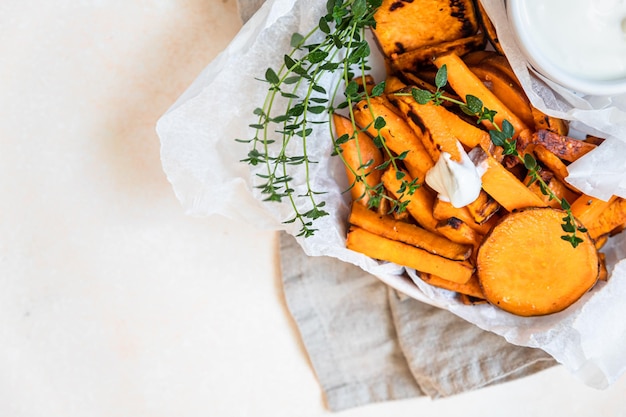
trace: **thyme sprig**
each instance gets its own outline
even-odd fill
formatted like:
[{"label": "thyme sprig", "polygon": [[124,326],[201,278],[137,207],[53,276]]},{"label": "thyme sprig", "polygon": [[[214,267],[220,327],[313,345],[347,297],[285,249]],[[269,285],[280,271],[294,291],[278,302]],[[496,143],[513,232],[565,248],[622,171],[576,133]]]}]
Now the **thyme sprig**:
[{"label": "thyme sprig", "polygon": [[[341,153],[341,144],[349,140],[356,140],[357,128],[352,111],[353,104],[384,93],[384,85],[377,85],[370,94],[367,89],[361,89],[359,84],[365,84],[370,47],[365,37],[365,29],[375,27],[374,15],[383,0],[327,0],[326,13],[320,18],[317,26],[304,35],[297,33],[292,35],[290,52],[284,55],[282,65],[277,69],[267,68],[261,81],[268,84],[268,91],[262,106],[254,110],[257,121],[249,126],[255,131],[252,139],[236,139],[251,145],[247,158],[242,160],[250,165],[263,167],[263,173],[256,174],[260,180],[258,187],[265,196],[264,201],[282,202],[285,198],[291,206],[294,216],[284,223],[300,223],[299,236],[307,237],[314,234],[313,221],[329,214],[324,209],[325,203],[320,196],[325,192],[313,189],[311,169],[316,162],[310,158],[307,149],[315,124],[327,123],[333,143],[333,152],[347,165]],[[405,177],[398,164],[406,155],[395,155],[388,149],[380,132],[385,126],[385,120],[379,117],[374,120],[374,128],[378,133],[374,141],[386,154],[385,163],[374,169],[384,169],[390,165],[396,168],[398,180]],[[355,132],[352,136],[335,137],[330,120],[333,113],[344,110],[348,112]],[[354,172],[356,181],[365,185],[364,197],[368,196],[368,204],[372,207],[378,206],[383,198],[389,198],[384,192],[382,184],[370,187],[358,168]],[[304,170],[305,180],[304,193],[296,195],[291,170],[296,166]],[[403,179],[401,194],[410,196],[418,186],[415,178],[412,182]],[[337,71],[340,75],[332,86],[322,85],[322,76]],[[403,211],[408,203],[392,200],[391,207],[397,211]],[[296,140],[300,155],[292,155],[288,151]],[[371,167],[372,161],[360,161],[360,168]],[[308,208],[300,209],[302,203]],[[343,88],[343,98],[339,98]]]},{"label": "thyme sprig", "polygon": [[521,162],[528,171],[529,181],[528,186],[537,182],[541,192],[551,200],[557,201],[566,214],[563,219],[562,230],[566,233],[560,237],[569,243],[575,248],[584,241],[576,232],[584,233],[588,230],[578,225],[567,200],[558,197],[541,176],[541,167],[533,155],[529,153],[520,154],[517,148],[517,141],[513,138],[515,133],[513,125],[508,120],[504,119],[499,127],[495,120],[496,111],[486,108],[480,99],[471,95],[466,96],[465,102],[444,95],[444,88],[447,83],[447,67],[443,65],[437,72],[435,80],[436,91],[432,92],[427,90],[412,88],[411,95],[419,104],[426,104],[430,102],[436,105],[440,105],[445,101],[455,104],[467,115],[476,117],[476,123],[479,124],[486,120],[490,123],[493,128],[489,130],[491,142],[496,146],[501,147],[505,156],[509,155]]}]

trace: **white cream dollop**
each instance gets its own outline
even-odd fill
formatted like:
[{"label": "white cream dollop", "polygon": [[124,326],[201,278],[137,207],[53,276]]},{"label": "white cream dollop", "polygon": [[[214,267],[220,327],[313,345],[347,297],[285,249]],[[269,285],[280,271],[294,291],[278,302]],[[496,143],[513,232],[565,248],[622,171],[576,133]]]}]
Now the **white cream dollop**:
[{"label": "white cream dollop", "polygon": [[457,145],[459,149],[461,157],[461,161],[454,161],[449,153],[443,151],[439,159],[431,169],[426,173],[425,180],[426,184],[439,193],[438,198],[450,202],[453,206],[458,208],[466,206],[475,200],[478,196],[482,187],[481,176],[476,167],[463,148],[461,144],[457,140]]}]

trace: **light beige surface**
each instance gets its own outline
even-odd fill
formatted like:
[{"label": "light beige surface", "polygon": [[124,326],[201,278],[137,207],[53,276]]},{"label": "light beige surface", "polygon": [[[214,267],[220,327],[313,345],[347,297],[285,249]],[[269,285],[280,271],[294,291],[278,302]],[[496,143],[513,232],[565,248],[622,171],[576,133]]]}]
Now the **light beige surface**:
[{"label": "light beige surface", "polygon": [[[159,143],[153,128],[157,119],[236,32],[240,25],[233,0],[75,1],[11,0],[0,3],[0,360],[0,416],[274,416],[313,416],[326,415],[317,384],[283,302],[279,281],[275,235],[221,218],[198,219],[184,216],[159,164]],[[584,387],[559,366],[526,379],[443,400],[418,399],[373,405],[343,412],[340,416],[423,415],[454,416],[624,416],[623,397],[626,377],[604,392]]]}]

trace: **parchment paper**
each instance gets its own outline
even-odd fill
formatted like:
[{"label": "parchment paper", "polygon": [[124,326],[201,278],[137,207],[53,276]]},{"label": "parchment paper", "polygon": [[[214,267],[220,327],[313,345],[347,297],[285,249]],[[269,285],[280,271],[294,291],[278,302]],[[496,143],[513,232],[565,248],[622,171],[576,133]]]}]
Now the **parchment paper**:
[{"label": "parchment paper", "polygon": [[[268,67],[279,67],[283,56],[275,51],[289,51],[289,40],[293,32],[304,33],[316,25],[325,8],[325,0],[268,0],[248,22],[226,50],[207,67],[185,93],[158,122],[157,129],[162,145],[162,164],[177,196],[190,215],[218,214],[247,221],[257,227],[281,230],[296,236],[300,226],[283,222],[292,217],[289,203],[267,203],[257,188],[259,171],[240,161],[246,157],[249,148],[233,139],[252,137],[253,131],[247,125],[256,121],[251,112],[264,101],[267,85],[254,79],[261,78]],[[626,315],[626,265],[622,261],[626,244],[624,236],[612,239],[606,249],[611,277],[607,283],[601,283],[575,305],[561,313],[537,318],[523,318],[514,316],[488,305],[466,306],[457,302],[449,292],[435,289],[421,282],[412,271],[408,271],[416,284],[402,277],[403,268],[389,263],[381,263],[346,249],[344,244],[348,206],[343,169],[338,158],[330,158],[331,144],[327,136],[327,126],[314,131],[308,143],[309,155],[318,162],[312,168],[315,189],[329,191],[324,197],[329,215],[315,222],[318,231],[313,237],[296,239],[308,256],[326,255],[357,265],[380,278],[384,282],[418,300],[450,311],[484,329],[500,335],[512,344],[541,348],[590,386],[604,388],[616,380],[626,369],[626,321],[620,319]],[[602,124],[591,119],[595,110],[587,108],[583,110],[562,108],[570,119],[589,122],[591,128],[610,133],[621,141],[624,126],[623,111],[615,107],[597,111],[604,117],[607,112],[621,123],[614,125],[611,118],[601,117]],[[302,171],[294,171],[292,186],[298,191],[304,190],[305,179]],[[496,16],[502,2],[490,1],[486,6]],[[555,95],[556,104],[561,107],[565,101]],[[604,166],[594,165],[594,174]]]}]

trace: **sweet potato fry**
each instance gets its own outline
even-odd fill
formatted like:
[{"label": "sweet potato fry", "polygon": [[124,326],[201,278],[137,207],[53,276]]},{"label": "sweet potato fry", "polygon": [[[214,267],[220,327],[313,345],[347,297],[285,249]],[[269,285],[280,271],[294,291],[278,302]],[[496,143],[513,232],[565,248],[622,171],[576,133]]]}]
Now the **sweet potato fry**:
[{"label": "sweet potato fry", "polygon": [[376,259],[391,262],[423,272],[444,276],[451,281],[462,283],[469,281],[475,268],[467,261],[454,261],[431,253],[407,244],[386,238],[357,227],[351,227],[348,233],[346,246],[350,249]]},{"label": "sweet potato fry", "polygon": [[594,239],[594,243],[597,250],[600,251],[607,242],[608,242],[609,234],[604,234],[606,235],[603,235]]},{"label": "sweet potato fry", "polygon": [[566,185],[565,179],[569,174],[567,167],[561,160],[558,156],[551,152],[544,146],[540,144],[538,144],[533,147],[533,152],[537,160],[550,171],[561,181]]},{"label": "sweet potato fry", "polygon": [[[547,185],[551,192],[560,200],[564,200],[571,204],[580,196],[580,193],[576,193],[566,186],[563,182],[556,178],[552,172],[542,169],[540,175],[543,180]],[[562,206],[557,199],[550,199],[550,196],[543,193],[539,182],[537,180],[527,187],[543,200],[546,205],[555,208],[559,208]],[[527,177],[524,181],[525,184],[529,184],[531,178]]]},{"label": "sweet potato fry", "polygon": [[516,114],[519,119],[528,127],[534,126],[534,119],[530,102],[521,86],[500,70],[490,66],[489,65],[470,65],[469,68],[483,83],[506,107]]},{"label": "sweet potato fry", "polygon": [[482,239],[482,235],[479,234],[465,223],[461,220],[455,217],[451,217],[440,221],[437,225],[436,230],[442,235],[454,242],[465,245],[470,245],[476,247],[478,246]]},{"label": "sweet potato fry", "polygon": [[471,296],[466,294],[459,293],[458,296],[459,301],[465,305],[471,305],[486,304],[487,302],[484,298],[480,298]]},{"label": "sweet potato fry", "polygon": [[[367,134],[357,131],[355,132],[351,121],[344,117],[334,113],[333,120],[337,137],[339,138],[345,135],[352,138],[341,144],[342,155],[345,161],[346,169],[346,175],[351,186],[350,191],[353,201],[357,201],[361,204],[367,205],[370,199],[365,184],[374,187],[381,182],[382,171],[374,168],[383,163],[383,157],[381,152],[375,145],[372,139]],[[358,175],[361,179],[357,180]]]},{"label": "sweet potato fry", "polygon": [[545,315],[563,310],[575,302],[594,285],[598,277],[599,268],[597,251],[591,238],[587,235],[583,235],[583,241],[575,249],[569,242],[563,241],[562,219],[565,215],[565,211],[548,208],[533,208],[509,214],[493,229],[480,246],[477,256],[477,274],[486,299],[491,303],[516,315],[527,316]]},{"label": "sweet potato fry", "polygon": [[583,141],[590,144],[597,146],[601,145],[605,140],[606,139],[595,136],[591,135],[587,135]]},{"label": "sweet potato fry", "polygon": [[494,51],[483,50],[471,53],[463,56],[463,60],[469,65],[478,65],[484,67],[492,68],[506,74],[508,78],[518,85],[517,86],[521,88],[521,84],[519,81],[508,60],[505,56]]},{"label": "sweet potato fry", "polygon": [[356,77],[352,80],[359,86],[359,91],[367,91],[369,95],[370,94],[372,93],[372,89],[376,84],[373,76],[369,75],[364,75],[366,76],[362,76]]},{"label": "sweet potato fry", "polygon": [[477,298],[484,299],[484,295],[477,277],[475,274],[465,283],[457,283],[436,275],[423,273],[420,273],[420,278],[425,282],[433,286]]},{"label": "sweet potato fry", "polygon": [[468,154],[476,166],[484,167],[485,171],[482,177],[482,188],[509,212],[529,207],[545,207],[546,205],[543,200],[530,190],[519,180],[492,157],[485,152],[482,148],[476,147]]},{"label": "sweet potato fry", "polygon": [[389,94],[400,90],[405,87],[406,87],[406,83],[404,83],[401,79],[396,76],[391,75],[393,76],[388,76],[385,81],[385,93]]},{"label": "sweet potato fry", "polygon": [[349,220],[350,224],[384,237],[390,239],[406,243],[440,256],[453,260],[467,260],[472,252],[472,247],[467,245],[462,245],[451,241],[440,235],[428,231],[414,224],[396,220],[390,216],[378,214],[359,204],[353,204]]},{"label": "sweet potato fry", "polygon": [[[402,180],[398,180],[395,169],[390,168],[384,172],[381,179],[385,188],[396,198],[402,202],[408,201],[406,209],[413,218],[418,224],[427,230],[436,233],[438,220],[434,218],[432,213],[433,209],[433,205],[436,197],[430,190],[425,187],[419,187],[413,195],[406,195],[400,192],[402,185]],[[410,182],[412,180],[408,175],[403,179]]]},{"label": "sweet potato fry", "polygon": [[587,224],[585,224],[590,236],[595,239],[610,233],[616,228],[622,226],[626,221],[626,200],[620,197],[611,202],[608,207],[604,210],[593,220]]},{"label": "sweet potato fry", "polygon": [[547,115],[534,107],[530,107],[532,112],[534,120],[534,128],[537,130],[548,130],[560,135],[567,135],[569,131],[569,125],[566,120],[551,116]]},{"label": "sweet potato fry", "polygon": [[452,217],[458,218],[477,232],[483,235],[487,233],[492,226],[487,223],[480,224],[476,222],[474,217],[470,212],[467,207],[462,207],[458,208],[453,206],[450,202],[437,198],[434,203],[433,210],[433,216],[439,220],[446,220]]},{"label": "sweet potato fry", "polygon": [[[514,112],[507,108],[482,82],[468,67],[459,56],[452,54],[438,56],[434,61],[435,65],[440,68],[445,64],[447,68],[448,80],[450,85],[457,94],[465,100],[466,96],[471,95],[477,97],[482,101],[484,106],[497,112],[494,121],[500,127],[505,118],[512,124],[515,132],[514,137],[523,130],[527,129],[527,127]],[[487,128],[491,129],[492,125],[488,120],[483,123]]]},{"label": "sweet potato fry", "polygon": [[570,204],[573,216],[584,225],[586,226],[590,224],[618,198],[616,196],[612,196],[607,202],[594,197],[583,194]]},{"label": "sweet potato fry", "polygon": [[423,182],[427,171],[433,167],[434,163],[424,148],[422,142],[404,119],[396,114],[394,109],[391,103],[382,97],[373,97],[368,102],[363,100],[356,104],[354,108],[354,116],[356,123],[367,131],[373,137],[378,136],[378,132],[374,125],[375,118],[382,117],[385,121],[385,126],[380,129],[380,134],[384,139],[388,147],[395,153],[399,155],[406,151],[408,152],[403,162],[410,175],[421,183]]},{"label": "sweet potato fry", "polygon": [[562,160],[572,163],[598,146],[592,144],[547,130],[541,129],[535,132],[533,136],[533,143],[542,145],[549,151]]},{"label": "sweet potato fry", "polygon": [[[468,149],[478,146],[482,147],[486,150],[490,150],[491,144],[489,134],[476,126],[465,121],[444,107],[431,104],[419,104],[412,97],[404,96],[390,95],[389,100],[398,107],[407,120],[412,122],[417,129],[429,132],[432,142],[424,145],[434,161],[438,160],[441,151],[448,152],[454,160],[461,160],[457,146],[457,140]],[[403,89],[403,93],[410,93],[410,89]]]},{"label": "sweet potato fry", "polygon": [[482,225],[491,221],[498,212],[501,206],[497,201],[483,190],[482,189],[476,200],[468,204],[466,207],[476,223]]}]

